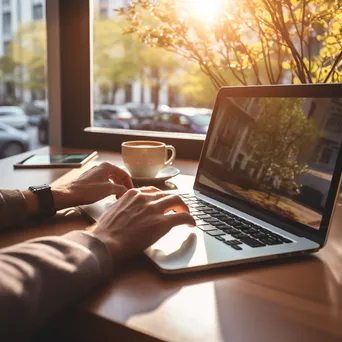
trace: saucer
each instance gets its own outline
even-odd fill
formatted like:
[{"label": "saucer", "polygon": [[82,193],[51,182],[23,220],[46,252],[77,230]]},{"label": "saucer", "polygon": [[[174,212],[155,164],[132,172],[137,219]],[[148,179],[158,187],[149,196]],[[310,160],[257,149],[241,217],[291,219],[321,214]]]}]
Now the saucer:
[{"label": "saucer", "polygon": [[179,174],[180,170],[179,169],[172,166],[167,166],[158,172],[158,174],[154,177],[133,177],[132,175],[132,180],[138,183],[162,183],[171,178]]}]

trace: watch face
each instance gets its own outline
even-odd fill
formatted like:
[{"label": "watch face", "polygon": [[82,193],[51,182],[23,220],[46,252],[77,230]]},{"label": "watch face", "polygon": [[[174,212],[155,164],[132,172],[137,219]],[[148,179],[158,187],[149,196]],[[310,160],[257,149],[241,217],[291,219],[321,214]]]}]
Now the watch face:
[{"label": "watch face", "polygon": [[29,187],[29,190],[36,192],[38,191],[42,191],[50,189],[50,186],[45,184],[43,185],[37,186],[33,186]]}]

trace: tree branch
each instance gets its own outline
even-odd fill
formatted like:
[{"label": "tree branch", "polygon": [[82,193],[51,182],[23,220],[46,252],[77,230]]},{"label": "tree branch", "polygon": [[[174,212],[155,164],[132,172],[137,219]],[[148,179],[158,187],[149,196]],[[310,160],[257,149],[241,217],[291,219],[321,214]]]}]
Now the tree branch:
[{"label": "tree branch", "polygon": [[335,69],[342,57],[342,51],[341,51],[335,60],[335,61],[329,72],[327,76],[324,80],[323,83],[327,83],[330,77],[334,71]]}]

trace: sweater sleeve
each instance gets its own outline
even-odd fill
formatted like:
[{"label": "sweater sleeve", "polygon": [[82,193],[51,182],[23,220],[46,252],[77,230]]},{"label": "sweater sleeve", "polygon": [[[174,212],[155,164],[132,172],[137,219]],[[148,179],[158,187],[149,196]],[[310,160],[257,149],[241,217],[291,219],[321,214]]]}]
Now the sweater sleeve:
[{"label": "sweater sleeve", "polygon": [[14,341],[38,328],[54,314],[75,300],[85,295],[95,287],[109,278],[112,273],[112,258],[104,243],[90,234],[83,232],[74,231],[61,237],[47,237],[35,239],[6,248],[0,250],[0,341]]},{"label": "sweater sleeve", "polygon": [[22,192],[18,190],[0,190],[0,230],[20,223],[26,219],[27,215],[27,210],[25,198]]}]

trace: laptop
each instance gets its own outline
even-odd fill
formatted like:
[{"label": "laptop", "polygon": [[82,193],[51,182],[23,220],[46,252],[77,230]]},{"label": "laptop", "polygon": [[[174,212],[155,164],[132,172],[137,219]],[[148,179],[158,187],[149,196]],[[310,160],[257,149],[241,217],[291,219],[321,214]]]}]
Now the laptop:
[{"label": "laptop", "polygon": [[[225,87],[219,90],[202,152],[192,193],[180,194],[197,223],[197,227],[177,226],[144,252],[163,274],[176,274],[285,257],[318,251],[326,243],[339,189],[342,166],[342,84],[304,85]],[[98,203],[82,208],[96,221],[105,208],[106,202]]]}]

